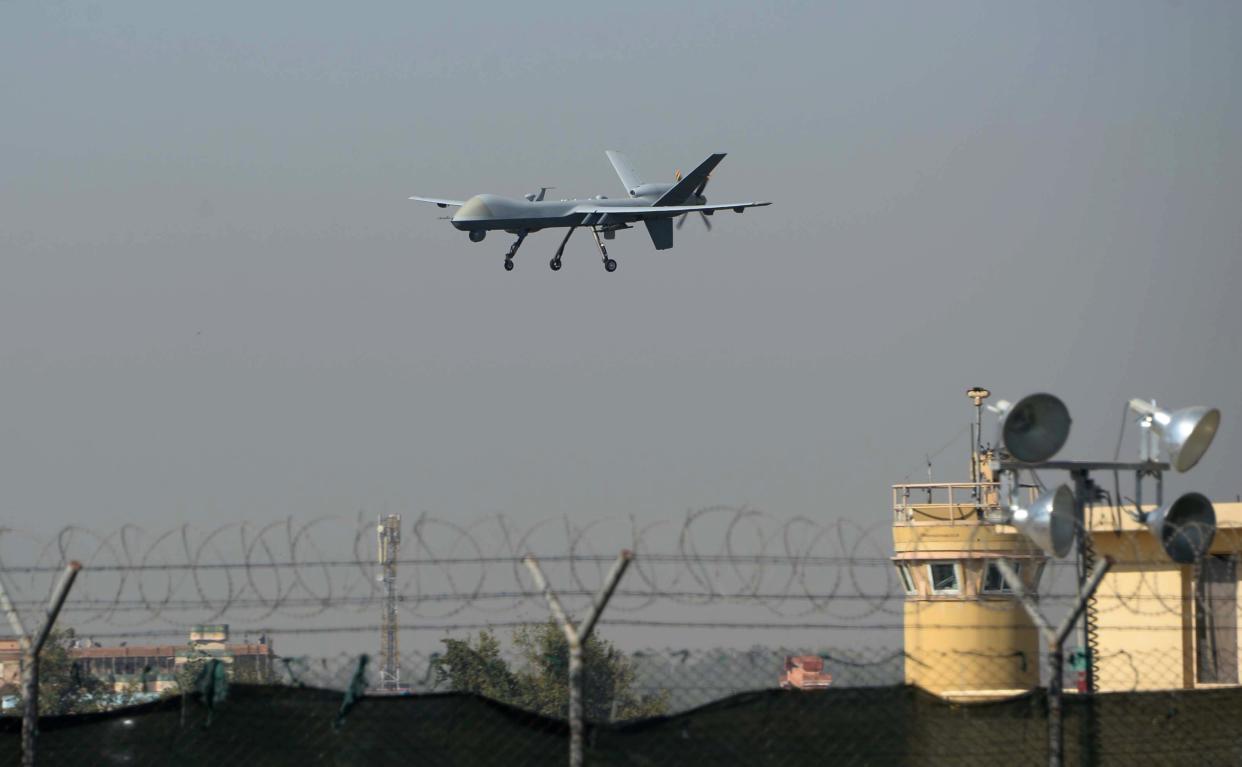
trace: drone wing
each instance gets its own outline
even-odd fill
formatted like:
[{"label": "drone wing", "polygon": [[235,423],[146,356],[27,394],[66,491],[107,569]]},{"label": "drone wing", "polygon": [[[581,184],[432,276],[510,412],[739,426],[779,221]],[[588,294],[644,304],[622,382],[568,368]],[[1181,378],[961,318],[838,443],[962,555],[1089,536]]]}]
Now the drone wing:
[{"label": "drone wing", "polygon": [[658,218],[669,218],[690,212],[704,212],[709,213],[717,211],[730,210],[740,213],[746,208],[767,206],[773,204],[769,201],[755,202],[743,202],[681,206],[616,206],[588,204],[577,206],[574,212],[583,213],[594,213],[627,218],[631,220],[642,220]]},{"label": "drone wing", "polygon": [[673,247],[673,217],[692,212],[710,214],[715,211],[730,210],[740,213],[747,208],[771,205],[769,201],[749,202],[702,205],[627,206],[583,204],[574,208],[575,213],[585,214],[592,225],[640,220],[644,222],[654,245],[657,250],[664,250]]},{"label": "drone wing", "polygon": [[459,207],[463,205],[463,201],[439,198],[433,198],[416,196],[408,197],[409,200],[435,204],[442,209],[449,206]]}]

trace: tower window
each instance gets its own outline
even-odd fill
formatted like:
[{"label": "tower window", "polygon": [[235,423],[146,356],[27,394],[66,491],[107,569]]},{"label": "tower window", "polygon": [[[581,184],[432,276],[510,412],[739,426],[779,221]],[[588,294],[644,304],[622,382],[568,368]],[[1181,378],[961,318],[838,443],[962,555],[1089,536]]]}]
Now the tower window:
[{"label": "tower window", "polygon": [[909,566],[904,564],[898,564],[897,569],[901,581],[906,594],[911,595],[916,593],[916,589],[913,582],[912,574],[909,569]]},{"label": "tower window", "polygon": [[960,593],[960,581],[957,562],[933,562],[928,564],[928,570],[933,594],[955,594]]},{"label": "tower window", "polygon": [[[994,561],[989,560],[986,567],[984,583],[982,588],[983,593],[1012,593],[1012,590]],[[1014,571],[1021,575],[1022,571],[1022,562],[1009,561]]]}]

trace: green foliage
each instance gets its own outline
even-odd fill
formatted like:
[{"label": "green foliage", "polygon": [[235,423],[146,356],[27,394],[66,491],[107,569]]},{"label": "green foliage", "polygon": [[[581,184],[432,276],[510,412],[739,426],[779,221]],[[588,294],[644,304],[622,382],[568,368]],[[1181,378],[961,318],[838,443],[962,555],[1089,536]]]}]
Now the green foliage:
[{"label": "green foliage", "polygon": [[177,695],[195,692],[196,682],[203,672],[210,659],[206,654],[195,657],[191,656],[183,663],[176,664],[173,676],[175,687],[166,691],[164,695]]},{"label": "green foliage", "polygon": [[[279,675],[269,660],[246,656],[239,656],[223,662],[222,667],[230,684],[273,684],[279,682]],[[186,659],[176,665],[173,677],[176,685],[175,689],[168,690],[165,694],[176,695],[196,691],[198,681],[210,662],[219,656],[204,652],[191,644],[181,656]]]},{"label": "green foliage", "polygon": [[499,642],[489,629],[479,632],[476,643],[472,644],[470,640],[444,639],[445,652],[436,659],[434,667],[436,686],[460,692],[472,692],[503,702],[515,702],[519,692],[517,679],[502,656]]},{"label": "green foliage", "polygon": [[[549,716],[565,719],[568,713],[568,642],[562,630],[554,622],[517,628],[511,637],[521,662],[515,670],[503,657],[499,641],[490,630],[480,631],[476,641],[445,639],[446,651],[434,662],[437,686],[457,691],[472,692]],[[584,707],[586,718],[591,721],[622,720],[660,715],[668,711],[668,693],[642,697],[634,690],[635,672],[631,662],[609,642],[593,635],[584,646]]]},{"label": "green foliage", "polygon": [[272,659],[250,656],[238,656],[233,658],[228,669],[230,682],[236,684],[273,684],[279,682],[279,677],[274,667]]},{"label": "green foliage", "polygon": [[115,694],[110,684],[87,673],[70,655],[70,649],[73,639],[72,633],[54,630],[49,635],[40,655],[39,670],[39,711],[41,716],[82,713],[103,710],[121,701],[124,696]]}]

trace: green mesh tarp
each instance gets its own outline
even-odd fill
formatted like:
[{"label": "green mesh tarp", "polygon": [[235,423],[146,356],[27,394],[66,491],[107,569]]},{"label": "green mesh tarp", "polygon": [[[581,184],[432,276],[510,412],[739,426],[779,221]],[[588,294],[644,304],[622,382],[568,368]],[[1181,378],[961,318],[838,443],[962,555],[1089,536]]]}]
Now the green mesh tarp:
[{"label": "green mesh tarp", "polygon": [[[212,712],[194,698],[174,698],[105,714],[42,719],[39,746],[40,765],[172,765],[176,767],[262,765],[553,765],[566,763],[567,725],[470,695],[456,694],[361,698],[341,721],[342,692],[287,687],[233,686]],[[818,692],[768,691],[738,695],[674,716],[588,728],[588,765],[1003,765],[1010,767],[1047,764],[1045,702],[1040,693],[992,703],[951,704],[911,687],[835,688]],[[1137,765],[1242,764],[1242,689],[1114,694],[1066,698],[1066,764]],[[20,720],[0,718],[0,764],[18,764]]]}]

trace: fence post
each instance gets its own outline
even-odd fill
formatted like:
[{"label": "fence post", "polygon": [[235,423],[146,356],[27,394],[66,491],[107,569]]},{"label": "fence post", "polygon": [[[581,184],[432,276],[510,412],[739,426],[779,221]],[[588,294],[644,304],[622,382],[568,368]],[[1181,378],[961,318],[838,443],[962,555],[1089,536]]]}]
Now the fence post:
[{"label": "fence post", "polygon": [[535,557],[529,554],[523,560],[530,571],[536,584],[542,592],[556,621],[560,624],[566,636],[569,653],[569,709],[568,714],[570,730],[569,767],[584,767],[584,733],[583,652],[584,646],[601,614],[633,557],[631,550],[623,550],[619,555],[600,590],[597,594],[587,615],[577,627],[572,623],[544,576]]},{"label": "fence post", "polygon": [[36,635],[32,637],[27,633],[17,611],[12,604],[0,580],[0,607],[5,611],[11,627],[17,635],[23,653],[22,672],[22,683],[24,708],[21,733],[22,767],[35,767],[38,726],[38,698],[39,656],[81,566],[78,561],[70,561],[55,586],[43,620]]},{"label": "fence post", "polygon": [[1063,698],[1063,686],[1062,675],[1064,642],[1112,564],[1112,560],[1106,557],[1096,567],[1079,595],[1074,608],[1055,630],[1038,609],[1037,602],[1026,591],[1019,576],[1005,559],[996,559],[996,564],[1006,582],[1038,627],[1048,646],[1049,679],[1047,696],[1048,706],[1048,762],[1051,767],[1062,767],[1064,760]]}]

